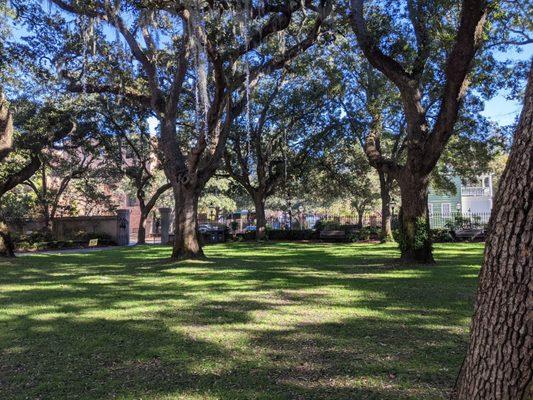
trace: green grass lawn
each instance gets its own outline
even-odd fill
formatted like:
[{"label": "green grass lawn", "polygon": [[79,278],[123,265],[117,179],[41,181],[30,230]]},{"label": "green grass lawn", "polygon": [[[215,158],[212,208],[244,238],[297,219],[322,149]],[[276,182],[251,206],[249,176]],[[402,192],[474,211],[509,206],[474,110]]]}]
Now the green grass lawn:
[{"label": "green grass lawn", "polygon": [[170,248],[147,246],[79,254],[38,254],[0,262],[0,399],[352,399],[445,399],[464,355],[477,275],[482,256],[483,244],[450,244],[434,246],[438,265],[413,267],[394,263],[398,254],[394,244],[302,244],[276,243],[260,245],[241,243],[206,247],[209,260],[176,264],[160,260],[170,255]]}]

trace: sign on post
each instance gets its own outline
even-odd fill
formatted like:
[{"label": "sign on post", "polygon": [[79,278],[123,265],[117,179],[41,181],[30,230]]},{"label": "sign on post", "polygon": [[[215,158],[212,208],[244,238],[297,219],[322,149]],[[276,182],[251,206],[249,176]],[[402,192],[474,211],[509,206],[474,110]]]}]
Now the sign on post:
[{"label": "sign on post", "polygon": [[98,239],[90,239],[89,242],[88,246],[91,247],[99,246],[98,245]]}]

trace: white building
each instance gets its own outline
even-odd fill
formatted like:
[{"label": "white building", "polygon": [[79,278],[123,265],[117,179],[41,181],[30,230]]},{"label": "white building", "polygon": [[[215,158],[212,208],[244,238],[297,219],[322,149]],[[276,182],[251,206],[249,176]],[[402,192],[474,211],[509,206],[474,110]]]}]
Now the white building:
[{"label": "white building", "polygon": [[493,187],[492,174],[488,174],[486,175],[482,175],[474,182],[470,182],[466,185],[461,185],[461,208],[462,212],[473,213],[491,213],[493,202]]}]

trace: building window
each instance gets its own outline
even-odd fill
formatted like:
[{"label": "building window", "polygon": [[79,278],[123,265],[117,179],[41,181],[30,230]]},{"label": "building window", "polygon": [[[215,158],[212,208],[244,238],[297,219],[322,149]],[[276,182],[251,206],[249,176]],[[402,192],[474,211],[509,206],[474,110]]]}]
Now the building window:
[{"label": "building window", "polygon": [[485,177],[484,182],[484,187],[488,188],[489,186],[490,188],[490,179],[489,177]]},{"label": "building window", "polygon": [[433,206],[435,206],[431,203],[429,203],[428,206],[428,211],[430,216],[434,215],[433,214]]},{"label": "building window", "polygon": [[449,203],[442,203],[441,208],[442,216],[443,218],[447,218],[451,217],[451,204]]}]

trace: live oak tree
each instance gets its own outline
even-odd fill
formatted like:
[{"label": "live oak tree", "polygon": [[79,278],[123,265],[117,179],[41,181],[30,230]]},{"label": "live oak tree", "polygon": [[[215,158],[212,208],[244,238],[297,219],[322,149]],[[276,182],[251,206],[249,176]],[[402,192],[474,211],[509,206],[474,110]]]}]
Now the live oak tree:
[{"label": "live oak tree", "polygon": [[[366,62],[351,52],[346,52],[344,56],[335,57],[340,65],[345,60],[343,95],[340,101],[346,122],[354,137],[353,139],[364,151],[369,138],[382,156],[396,163],[404,162],[406,155],[406,129],[397,89]],[[460,111],[454,129],[455,133],[450,139],[430,177],[432,188],[452,192],[456,190],[452,177],[458,176],[464,179],[474,179],[480,174],[489,172],[489,163],[503,147],[503,139],[498,132],[500,128],[491,123],[481,114],[483,103],[479,97],[469,94],[463,100],[465,106]],[[373,163],[372,153],[366,153],[369,162],[376,170],[379,176],[382,214],[381,234],[382,240],[392,239],[391,220],[391,193],[397,186],[394,176],[388,173],[387,165]]]},{"label": "live oak tree", "polygon": [[105,104],[99,108],[103,118],[101,127],[102,141],[112,168],[119,174],[124,175],[127,179],[139,204],[140,215],[137,238],[137,244],[144,244],[146,240],[146,221],[160,198],[171,186],[167,179],[160,179],[161,165],[158,158],[157,138],[149,133],[148,119],[149,115],[136,107],[123,105],[118,110]]},{"label": "live oak tree", "polygon": [[531,349],[533,341],[533,328],[531,322],[531,309],[533,277],[533,71],[531,68],[524,104],[507,165],[502,176],[496,196],[489,225],[482,268],[480,274],[474,315],[471,330],[469,347],[457,380],[453,398],[458,400],[529,399],[533,396],[533,371],[531,367],[533,356]]},{"label": "live oak tree", "polygon": [[[430,174],[438,161],[449,139],[454,133],[454,127],[462,101],[468,87],[468,74],[477,51],[482,43],[483,29],[488,11],[488,2],[481,0],[462,0],[459,14],[454,16],[455,7],[448,9],[445,4],[411,0],[407,1],[405,17],[410,23],[414,37],[404,30],[403,35],[396,31],[380,32],[376,19],[382,18],[385,22],[395,12],[397,22],[401,21],[403,4],[395,6],[388,2],[373,7],[371,14],[364,12],[363,0],[350,0],[351,24],[361,50],[372,66],[385,75],[399,89],[406,123],[406,160],[400,163],[382,156],[379,148],[371,138],[366,143],[366,151],[373,164],[383,166],[397,181],[400,188],[402,205],[399,218],[399,234],[402,259],[406,261],[433,262],[429,232],[427,197]],[[447,35],[438,35],[438,22],[446,17],[456,18],[456,27],[445,26]],[[439,92],[437,105],[429,104],[425,101],[429,91]],[[405,49],[400,56],[393,58],[385,47]],[[441,49],[447,49],[442,63],[434,62]],[[431,80],[427,79],[428,69],[433,72]],[[432,111],[431,121],[427,114]],[[372,23],[369,27],[369,17]]]},{"label": "live oak tree", "polygon": [[[337,69],[342,81],[341,94],[337,100],[343,112],[345,122],[362,148],[366,150],[367,138],[372,144],[369,149],[378,149],[382,159],[388,160],[388,163],[377,163],[374,152],[367,152],[368,161],[379,173],[382,209],[382,239],[392,238],[390,193],[397,185],[394,175],[389,173],[391,164],[404,164],[406,157],[406,123],[399,90],[394,83],[370,64],[358,45],[355,35],[340,16],[335,28],[336,39],[333,45],[327,47],[325,53]],[[459,109],[453,135],[430,176],[432,184],[441,187],[445,184],[447,189],[453,190],[449,177],[453,175],[468,178],[487,171],[489,161],[495,154],[498,144],[493,132],[497,130],[482,116],[483,100],[491,97],[497,88],[507,87],[512,92],[520,80],[510,74],[511,70],[516,74],[516,63],[498,62],[490,53],[484,52],[482,62],[477,62],[472,84],[473,90],[468,91],[462,101],[463,107]],[[384,37],[381,46],[386,47],[389,57],[403,61],[410,55],[408,42],[404,47],[401,40],[395,41],[394,35],[380,36],[391,32],[408,37],[410,31],[404,32],[402,26],[395,27],[395,22],[403,19],[405,12],[392,6],[390,12],[376,13],[380,19],[370,22],[378,37]],[[442,78],[437,74],[444,60],[442,55],[436,55],[438,62],[432,61],[427,63],[421,80],[427,89],[423,98],[424,105],[428,105],[427,117],[429,122],[434,121],[435,106],[439,104],[441,94],[438,89]],[[486,74],[487,70],[497,70],[502,76],[506,76],[505,83],[494,74]],[[380,11],[379,4],[389,4],[384,2],[371,2],[379,5],[371,9]],[[502,29],[492,29],[491,34],[501,33]],[[451,34],[456,26],[452,25],[446,28]],[[501,39],[492,38],[491,42],[500,41]],[[445,34],[452,40],[454,35]]]},{"label": "live oak tree", "polygon": [[[96,1],[89,4],[72,0],[51,0],[55,5],[68,14],[77,16],[82,30],[74,34],[67,30],[65,21],[55,24],[56,32],[66,41],[55,50],[54,62],[60,67],[70,91],[114,94],[139,103],[150,109],[159,122],[159,143],[165,172],[172,186],[175,202],[175,222],[176,232],[172,258],[177,259],[204,257],[197,235],[197,215],[198,199],[204,186],[215,172],[221,160],[230,123],[243,109],[250,90],[259,77],[282,67],[290,60],[313,45],[331,8],[331,4],[326,0],[301,2],[287,1],[272,3],[211,2],[203,3],[171,1]],[[286,33],[285,46],[280,52],[269,53],[269,42],[280,39],[278,33]],[[114,46],[102,28],[101,23],[117,31],[117,39]],[[183,120],[194,123],[192,128],[184,128]],[[84,41],[87,36],[96,38]]]},{"label": "live oak tree", "polygon": [[[0,199],[9,191],[26,181],[41,167],[41,159],[43,150],[62,140],[66,137],[73,135],[76,130],[76,123],[72,121],[68,112],[56,109],[52,104],[45,104],[40,106],[32,120],[25,120],[14,125],[13,113],[0,87]],[[0,255],[12,257],[14,253],[14,246],[7,226],[4,221],[0,221]],[[40,120],[38,126],[31,123],[36,120]]]},{"label": "live oak tree", "polygon": [[265,78],[257,88],[252,102],[250,130],[246,129],[247,120],[239,119],[235,120],[228,138],[228,145],[225,154],[225,167],[228,174],[246,190],[253,202],[256,215],[256,240],[265,239],[266,228],[265,205],[268,199],[282,188],[289,175],[302,172],[308,156],[321,148],[323,139],[332,133],[332,124],[329,120],[327,105],[328,101],[328,89],[317,70],[312,67],[314,58],[312,53],[308,53],[290,66],[290,72],[286,70],[274,76]]}]

